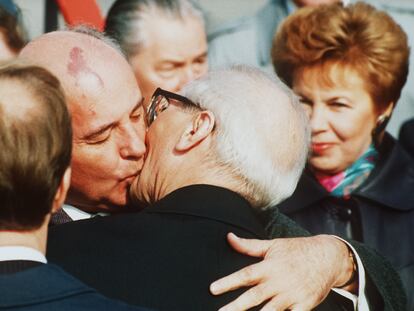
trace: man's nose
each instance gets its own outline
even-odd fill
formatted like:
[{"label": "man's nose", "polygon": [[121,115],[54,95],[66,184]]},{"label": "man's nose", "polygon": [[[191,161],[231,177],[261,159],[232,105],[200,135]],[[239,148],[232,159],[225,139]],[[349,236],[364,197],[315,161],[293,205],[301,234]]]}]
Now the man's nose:
[{"label": "man's nose", "polygon": [[126,127],[123,132],[123,138],[122,145],[120,149],[121,158],[134,160],[135,159],[139,159],[145,155],[146,149],[144,138],[145,134],[139,135],[138,129],[131,124]]},{"label": "man's nose", "polygon": [[197,78],[197,75],[192,66],[188,66],[184,68],[183,69],[180,76],[179,84],[177,88],[177,90],[179,90],[186,84],[192,81]]}]

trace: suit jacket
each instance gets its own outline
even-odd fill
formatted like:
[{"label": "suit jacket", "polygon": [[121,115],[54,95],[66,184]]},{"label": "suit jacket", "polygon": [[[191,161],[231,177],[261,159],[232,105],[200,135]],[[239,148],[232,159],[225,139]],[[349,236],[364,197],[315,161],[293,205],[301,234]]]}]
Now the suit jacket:
[{"label": "suit jacket", "polygon": [[[244,256],[232,250],[226,241],[226,234],[230,231],[247,238],[266,238],[263,226],[248,203],[236,193],[219,187],[203,185],[194,185],[174,191],[154,205],[137,214],[122,215],[69,223],[51,228],[48,252],[48,257],[91,286],[108,296],[113,297],[132,303],[164,310],[216,310],[241,294],[241,290],[215,297],[209,293],[209,284],[215,280],[255,262],[259,259]],[[340,310],[334,298],[330,297],[318,310]]]},{"label": "suit jacket", "polygon": [[44,264],[28,261],[9,261],[0,263],[0,310],[38,311],[50,310],[69,311],[87,310],[130,311],[139,310],[144,311],[145,309],[129,306],[123,303],[114,301],[103,297],[94,290],[88,287],[65,272],[60,268],[51,264]]}]

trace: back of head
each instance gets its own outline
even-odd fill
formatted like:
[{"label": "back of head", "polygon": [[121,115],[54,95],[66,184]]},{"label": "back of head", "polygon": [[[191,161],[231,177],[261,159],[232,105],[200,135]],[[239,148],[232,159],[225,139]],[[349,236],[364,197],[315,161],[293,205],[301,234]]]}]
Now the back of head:
[{"label": "back of head", "polygon": [[144,47],[149,39],[145,29],[149,21],[157,22],[158,19],[163,17],[169,19],[183,19],[189,16],[197,18],[203,21],[203,13],[189,0],[116,0],[110,9],[106,19],[105,32],[110,36],[117,40],[126,54],[128,58],[137,53]]},{"label": "back of head", "polygon": [[67,110],[63,93],[58,80],[48,71],[40,67],[30,65],[10,64],[0,69],[0,144],[1,148],[0,159],[0,230],[13,230],[24,231],[37,229],[43,224],[45,217],[51,210],[53,200],[64,173],[70,163],[72,134],[69,114]]},{"label": "back of head", "polygon": [[238,66],[227,69],[219,70],[209,72],[206,76],[187,85],[182,92],[188,98],[202,107],[213,112],[216,118],[215,141],[215,150],[212,160],[219,164],[222,168],[241,182],[240,193],[255,207],[265,208],[276,204],[289,196],[293,193],[306,161],[310,136],[307,117],[293,92],[275,77],[266,74],[257,69],[243,66]]},{"label": "back of head", "polygon": [[330,70],[323,70],[325,66],[336,64],[356,70],[366,82],[366,87],[376,104],[386,106],[391,102],[396,103],[407,78],[409,49],[406,35],[399,25],[386,13],[377,9],[370,5],[362,2],[345,6],[338,4],[323,5],[316,7],[308,7],[300,9],[286,19],[279,29],[274,39],[272,50],[272,60],[277,74],[291,87],[295,74],[305,67],[319,66],[325,74]]}]

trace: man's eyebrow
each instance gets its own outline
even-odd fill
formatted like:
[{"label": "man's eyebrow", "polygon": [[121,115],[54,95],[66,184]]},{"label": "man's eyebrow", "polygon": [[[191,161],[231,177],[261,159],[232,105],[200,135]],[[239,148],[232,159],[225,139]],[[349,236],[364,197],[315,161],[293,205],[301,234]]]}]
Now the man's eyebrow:
[{"label": "man's eyebrow", "polygon": [[195,57],[197,58],[201,58],[209,56],[208,55],[208,51],[207,50],[203,52],[197,56]]}]

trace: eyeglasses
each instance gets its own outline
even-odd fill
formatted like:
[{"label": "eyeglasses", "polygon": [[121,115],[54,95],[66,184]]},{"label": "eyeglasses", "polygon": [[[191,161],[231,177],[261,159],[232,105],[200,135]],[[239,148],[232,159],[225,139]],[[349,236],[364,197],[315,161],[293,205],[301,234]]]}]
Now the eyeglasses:
[{"label": "eyeglasses", "polygon": [[187,98],[178,94],[164,90],[158,87],[153,94],[149,105],[147,109],[146,119],[148,127],[153,123],[159,114],[168,108],[171,103],[171,101],[175,101],[187,107],[199,107],[197,105]]}]

